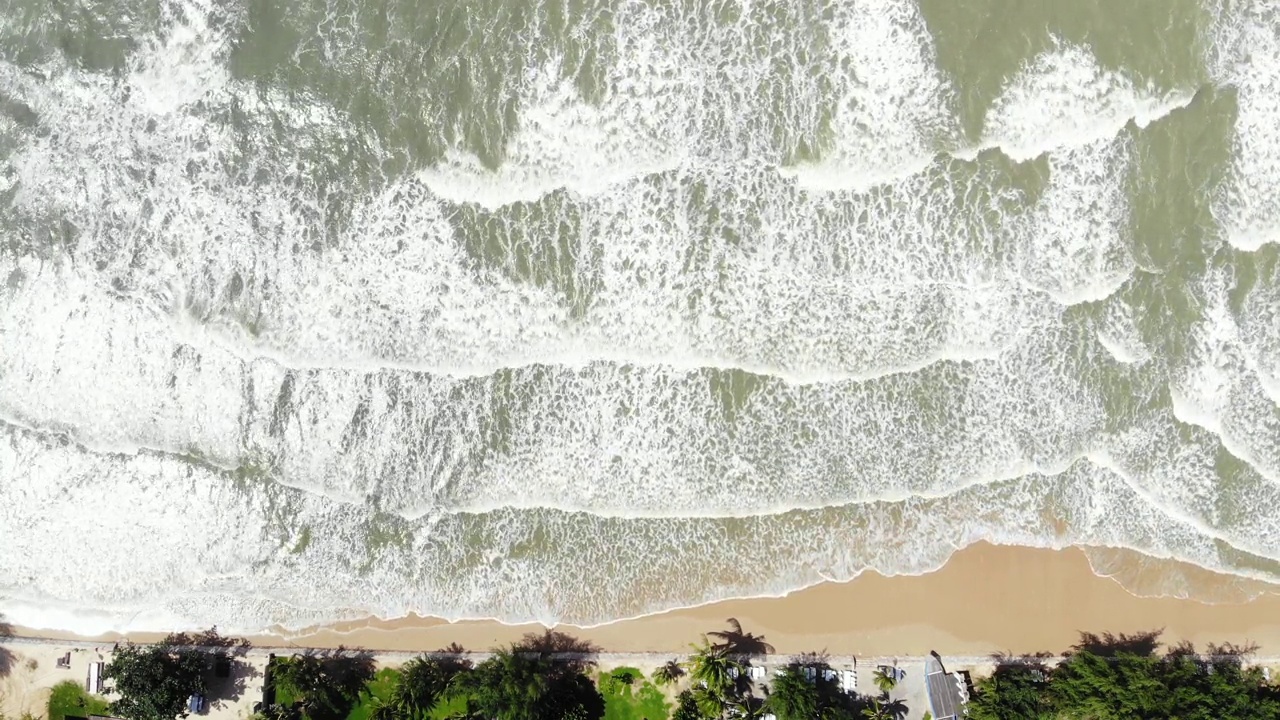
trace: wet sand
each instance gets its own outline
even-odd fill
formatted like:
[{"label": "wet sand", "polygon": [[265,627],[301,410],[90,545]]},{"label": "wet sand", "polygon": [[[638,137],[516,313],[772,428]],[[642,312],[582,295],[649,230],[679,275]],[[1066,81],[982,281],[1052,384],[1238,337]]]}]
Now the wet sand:
[{"label": "wet sand", "polygon": [[[1121,633],[1164,628],[1164,641],[1258,643],[1260,656],[1280,656],[1280,596],[1273,587],[1220,575],[1186,565],[1106,551],[1107,567],[1131,566],[1124,579],[1132,588],[1155,577],[1174,577],[1205,591],[1196,595],[1228,599],[1211,604],[1195,600],[1134,595],[1115,580],[1095,574],[1084,551],[1076,548],[1057,551],[980,544],[958,551],[942,570],[922,576],[888,578],[870,572],[848,583],[818,585],[783,597],[728,601],[585,629],[560,627],[613,653],[683,653],[703,632],[723,626],[725,618],[737,617],[747,630],[766,636],[780,654],[824,650],[837,655],[920,656],[936,651],[945,655],[976,657],[995,652],[1063,651],[1075,641],[1080,630]],[[344,623],[281,636],[267,634],[252,638],[257,645],[344,646],[383,650],[432,650],[455,642],[471,650],[483,650],[518,639],[524,633],[541,631],[540,624],[511,626],[489,621],[450,622],[412,616],[407,618]],[[64,634],[18,628],[18,634],[73,638]],[[130,633],[131,638],[144,642],[158,636]],[[119,637],[110,635],[93,639],[105,642]]]}]

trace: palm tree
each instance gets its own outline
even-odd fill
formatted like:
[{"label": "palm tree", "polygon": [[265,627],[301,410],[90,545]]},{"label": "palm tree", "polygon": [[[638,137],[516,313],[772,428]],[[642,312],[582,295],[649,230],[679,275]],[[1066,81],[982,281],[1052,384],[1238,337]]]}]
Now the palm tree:
[{"label": "palm tree", "polygon": [[879,698],[871,698],[871,705],[863,708],[862,715],[869,720],[897,720],[906,716],[908,708],[902,700],[894,700],[882,703]]},{"label": "palm tree", "polygon": [[876,685],[886,696],[893,690],[896,685],[896,670],[891,671],[887,666],[880,666],[873,675],[873,680]]},{"label": "palm tree", "polygon": [[394,706],[397,718],[422,718],[428,714],[440,698],[449,694],[458,676],[471,668],[471,662],[458,656],[462,649],[455,645],[433,654],[425,654],[409,660],[401,667],[401,677],[389,704]]},{"label": "palm tree", "polygon": [[793,666],[777,674],[771,688],[766,688],[767,699],[766,703],[776,716],[784,718],[819,718],[819,710],[822,704],[818,686],[807,679],[802,673],[800,667]]},{"label": "palm tree", "polygon": [[704,635],[702,645],[692,645],[694,652],[689,660],[690,677],[711,693],[721,698],[728,696],[733,692],[735,684],[735,676],[741,673],[742,668],[739,662],[729,656],[723,648],[711,644]]},{"label": "palm tree", "polygon": [[862,712],[863,716],[869,720],[893,720],[893,716],[891,715],[888,707],[881,704],[879,700],[873,698],[871,706],[864,708]]},{"label": "palm tree", "polygon": [[655,669],[652,675],[654,682],[659,685],[671,685],[677,683],[681,677],[685,676],[685,670],[676,659],[672,659]]},{"label": "palm tree", "polygon": [[763,635],[758,636],[752,633],[743,631],[741,624],[737,619],[731,617],[726,620],[730,628],[724,631],[711,631],[708,635],[722,641],[715,646],[729,655],[747,656],[772,654],[776,651],[773,646],[766,642]]},{"label": "palm tree", "polygon": [[371,714],[371,720],[398,720],[405,716],[403,709],[397,706],[394,700],[385,700],[374,695],[371,700],[372,713]]},{"label": "palm tree", "polygon": [[734,717],[740,720],[761,720],[767,713],[765,702],[749,694],[746,694],[731,702]]},{"label": "palm tree", "polygon": [[719,718],[726,714],[729,704],[724,696],[707,688],[699,687],[694,690],[694,700],[699,713],[704,718]]}]

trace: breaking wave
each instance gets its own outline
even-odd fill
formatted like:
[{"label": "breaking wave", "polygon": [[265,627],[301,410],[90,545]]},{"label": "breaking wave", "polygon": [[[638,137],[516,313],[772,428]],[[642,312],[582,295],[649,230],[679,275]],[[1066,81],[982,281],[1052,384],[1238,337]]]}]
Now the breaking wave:
[{"label": "breaking wave", "polygon": [[[1275,262],[1275,68],[1274,7],[1170,14],[1170,46],[1123,43],[1049,19],[992,36],[986,65],[958,46],[965,18],[904,0],[778,7],[693,2],[538,5],[480,28],[464,6],[438,2],[425,17],[371,22],[303,1],[294,16],[264,19],[241,5],[166,1],[157,13],[120,5],[93,22],[0,17],[0,530],[0,602],[15,623],[90,632],[199,625],[245,630],[407,614],[593,624],[731,597],[779,594],[826,580],[935,571],[959,547],[982,541],[1040,547],[1088,546],[1096,568],[1147,593],[1212,598],[1214,590],[1126,571],[1121,558],[1173,559],[1270,587],[1280,576],[1280,263]],[[60,541],[67,525],[93,524],[94,547]]]}]

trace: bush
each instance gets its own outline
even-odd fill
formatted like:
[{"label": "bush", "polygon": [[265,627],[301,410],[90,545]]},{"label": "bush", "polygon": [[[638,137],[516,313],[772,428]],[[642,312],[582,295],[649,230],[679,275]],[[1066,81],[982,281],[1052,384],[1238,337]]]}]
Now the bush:
[{"label": "bush", "polygon": [[48,720],[63,720],[67,715],[85,717],[91,714],[104,715],[109,714],[109,704],[103,697],[87,694],[79,683],[73,680],[67,680],[59,683],[52,688],[47,707],[47,714]]}]

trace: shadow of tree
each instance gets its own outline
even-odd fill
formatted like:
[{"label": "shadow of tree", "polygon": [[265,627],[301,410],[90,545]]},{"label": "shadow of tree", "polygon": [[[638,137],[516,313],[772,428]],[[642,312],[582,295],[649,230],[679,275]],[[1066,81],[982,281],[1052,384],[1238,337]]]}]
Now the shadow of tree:
[{"label": "shadow of tree", "polygon": [[277,681],[286,681],[301,692],[306,713],[312,720],[342,720],[358,702],[360,692],[374,676],[376,667],[373,654],[362,649],[349,649],[341,646],[335,649],[324,650],[312,649],[302,654],[294,655],[285,662],[278,663],[274,671]]},{"label": "shadow of tree", "polygon": [[[0,677],[6,677],[11,673],[16,662],[16,655],[6,647],[0,646]],[[0,614],[0,641],[13,635],[13,627]]]},{"label": "shadow of tree", "polygon": [[1128,634],[1122,633],[1114,635],[1108,632],[1100,635],[1081,631],[1079,642],[1072,646],[1072,652],[1087,652],[1102,657],[1115,657],[1121,654],[1147,656],[1153,655],[1160,644],[1159,639],[1163,629]]},{"label": "shadow of tree", "polygon": [[540,659],[554,660],[562,663],[573,672],[582,672],[596,664],[596,657],[602,649],[590,642],[562,632],[548,629],[541,634],[529,633],[511,647],[514,654],[534,654]]},{"label": "shadow of tree", "polygon": [[239,659],[228,658],[229,664],[229,671],[225,677],[220,677],[216,671],[206,681],[207,696],[212,704],[220,706],[221,702],[234,700],[242,696],[248,688],[251,681],[263,676],[263,673],[249,663]]},{"label": "shadow of tree", "polygon": [[766,641],[764,636],[745,631],[740,622],[735,618],[731,617],[726,620],[729,629],[721,631],[710,631],[706,635],[721,641],[714,646],[732,656],[753,656],[774,654],[775,650],[773,646]]},{"label": "shadow of tree", "polygon": [[207,696],[213,705],[220,706],[220,701],[238,698],[247,688],[249,680],[262,676],[260,672],[242,659],[252,647],[247,639],[222,636],[213,628],[193,633],[180,632],[172,633],[164,638],[160,644],[176,647],[183,647],[207,654],[210,660],[206,684]]},{"label": "shadow of tree", "polygon": [[166,645],[221,649],[228,655],[239,657],[245,655],[252,646],[248,639],[222,636],[218,633],[216,627],[195,633],[171,633],[161,642]]},{"label": "shadow of tree", "polygon": [[529,633],[513,646],[513,650],[520,652],[533,652],[545,654],[568,654],[595,655],[600,652],[600,648],[590,642],[562,632],[548,629],[540,635],[536,633]]},{"label": "shadow of tree", "polygon": [[792,668],[814,667],[817,668],[830,668],[829,661],[829,655],[825,650],[814,652],[812,651],[794,655],[790,659],[788,666]]},{"label": "shadow of tree", "polygon": [[1000,652],[992,653],[989,657],[996,666],[1013,665],[1022,665],[1044,667],[1045,661],[1053,657],[1053,654],[1045,651],[1041,651],[1033,654],[1014,654],[1010,652]]}]

